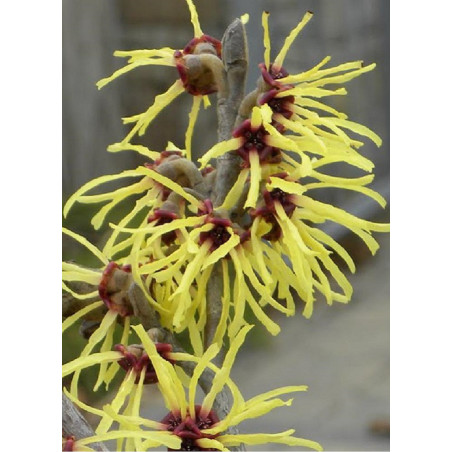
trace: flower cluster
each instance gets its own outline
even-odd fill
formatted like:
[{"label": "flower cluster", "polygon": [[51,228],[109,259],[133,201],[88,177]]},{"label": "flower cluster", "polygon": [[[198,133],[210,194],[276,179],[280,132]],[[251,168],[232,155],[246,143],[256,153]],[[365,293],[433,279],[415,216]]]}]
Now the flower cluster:
[{"label": "flower cluster", "polygon": [[[218,368],[211,362],[219,352],[219,347],[213,343],[200,358],[184,353],[167,353],[178,366],[185,362],[194,363],[193,375],[188,381],[186,390],[174,365],[159,352],[159,347],[150,340],[143,327],[140,325],[134,328],[143,345],[157,376],[158,384],[169,412],[161,421],[155,421],[139,416],[138,408],[146,372],[142,369],[138,383],[132,377],[125,379],[114,400],[99,410],[88,406],[69,393],[66,394],[82,408],[101,418],[95,436],[78,440],[81,446],[99,441],[118,439],[118,450],[146,450],[151,447],[166,446],[170,450],[228,450],[226,446],[235,446],[241,444],[262,444],[270,442],[305,447],[315,450],[323,450],[317,442],[293,436],[294,430],[290,429],[280,433],[262,434],[231,434],[227,432],[229,428],[249,419],[261,416],[278,407],[291,405],[293,399],[283,400],[277,396],[307,390],[307,386],[291,386],[279,388],[246,400],[229,376],[235,357],[251,326],[243,327],[231,343],[222,367]],[[220,420],[214,406],[216,396],[226,385],[233,396],[233,403],[227,416]],[[206,394],[201,404],[196,403],[196,390],[200,377],[209,372],[212,379],[210,389]],[[124,407],[126,390],[131,395],[128,402]],[[118,430],[110,430],[114,421],[118,422]],[[100,353],[97,362],[108,358]],[[92,365],[94,360],[89,361],[85,360],[86,365]]]},{"label": "flower cluster", "polygon": [[[208,106],[210,93],[228,93],[221,41],[202,32],[193,0],[186,0],[194,30],[194,38],[180,50],[168,48],[114,52],[116,56],[129,58],[128,64],[97,84],[99,88],[139,66],[152,65],[174,66],[177,79],[165,93],[158,95],[146,112],[123,120],[135,125],[121,142],[109,146],[110,151],[134,150],[150,160],[139,168],[97,178],[85,184],[68,199],[63,211],[66,218],[75,204],[103,204],[90,221],[97,231],[120,203],[126,206],[123,216],[116,224],[109,223],[111,232],[101,250],[80,235],[64,228],[64,233],[84,246],[101,264],[89,269],[72,262],[63,262],[63,291],[83,305],[63,321],[63,332],[82,318],[98,322],[79,357],[63,366],[63,376],[73,375],[68,396],[76,404],[100,418],[95,437],[63,439],[65,451],[77,445],[82,450],[89,450],[89,443],[117,439],[117,450],[143,450],[164,445],[169,450],[222,450],[242,444],[261,444],[270,442],[321,450],[319,443],[294,437],[292,429],[280,433],[236,434],[230,429],[246,419],[256,418],[293,401],[278,399],[279,395],[307,390],[305,385],[279,388],[246,401],[230,377],[231,366],[251,327],[245,315],[247,310],[274,336],[281,328],[271,317],[271,309],[293,317],[299,304],[304,317],[310,318],[319,294],[330,304],[334,302],[348,303],[354,290],[333,255],[339,256],[353,273],[356,267],[348,251],[321,228],[324,221],[336,222],[361,238],[374,255],[379,246],[372,233],[389,231],[389,226],[356,217],[342,209],[316,199],[312,191],[324,188],[352,190],[370,198],[384,208],[387,202],[371,188],[373,163],[358,151],[364,143],[348,135],[348,130],[381,145],[381,139],[367,127],[349,120],[345,114],[324,103],[323,98],[347,94],[342,86],[332,89],[375,68],[375,64],[364,66],[360,60],[325,69],[330,57],[303,73],[291,74],[282,66],[291,45],[313,16],[309,11],[288,35],[280,51],[272,61],[267,11],[262,14],[264,56],[256,89],[245,98],[236,114],[236,125],[229,138],[214,145],[199,158],[199,167],[191,158],[191,141],[202,100]],[[184,91],[194,97],[183,149],[171,142],[159,153],[132,141],[136,135],[142,135],[161,111]],[[100,366],[94,391],[104,384],[108,388],[120,371],[123,379],[112,401],[100,410],[86,405],[78,397],[79,378],[85,368]],[[145,384],[157,384],[170,412],[159,422],[142,417],[140,410]],[[215,196],[221,159],[239,162],[225,197]],[[361,177],[342,177],[329,174],[330,165],[339,162],[369,173]],[[173,338],[185,333],[193,353],[180,352],[174,342],[161,341],[155,329]],[[234,401],[226,414],[217,410],[217,396],[227,390]],[[110,191],[89,194],[108,183],[138,177],[138,181]],[[202,385],[206,395],[201,403],[195,400],[197,384]],[[218,314],[212,329],[212,303]],[[135,333],[140,343],[130,344],[130,335]],[[119,343],[114,341],[116,331],[122,331]],[[248,18],[242,17],[242,30]]]}]

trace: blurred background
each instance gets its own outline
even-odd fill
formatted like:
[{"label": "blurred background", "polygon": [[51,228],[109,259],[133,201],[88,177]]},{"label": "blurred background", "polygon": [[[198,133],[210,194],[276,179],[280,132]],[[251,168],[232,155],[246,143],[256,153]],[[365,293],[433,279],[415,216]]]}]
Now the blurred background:
[{"label": "blurred background", "polygon": [[[242,432],[274,432],[294,427],[297,435],[319,441],[326,450],[389,450],[389,236],[380,235],[381,248],[373,259],[364,245],[331,223],[324,227],[350,251],[357,263],[357,273],[349,277],[355,289],[352,300],[346,307],[339,304],[328,307],[320,300],[309,322],[299,314],[294,318],[275,317],[283,331],[274,339],[258,327],[238,357],[233,374],[246,398],[282,385],[307,384],[310,391],[296,395],[292,407],[279,409],[263,418],[244,424]],[[112,55],[116,49],[128,50],[165,47],[182,48],[191,39],[193,32],[185,0],[63,0],[63,201],[83,184],[94,177],[136,167],[144,160],[133,152],[108,154],[105,147],[122,139],[128,130],[122,125],[121,118],[142,112],[152,103],[155,96],[165,91],[175,81],[175,68],[145,67],[134,70],[98,91],[94,83],[123,65],[125,61]],[[347,113],[350,119],[370,127],[384,140],[380,149],[369,142],[361,149],[375,164],[375,181],[371,186],[387,199],[388,205],[384,212],[371,200],[350,191],[327,190],[317,196],[364,218],[376,221],[389,221],[389,0],[195,0],[203,31],[220,39],[227,25],[236,17],[248,12],[251,17],[247,26],[250,62],[246,91],[251,91],[259,74],[257,64],[263,60],[261,16],[263,9],[270,12],[270,28],[273,58],[279,50],[285,38],[307,10],[315,12],[313,18],[292,46],[284,65],[291,73],[307,70],[328,55],[333,56],[329,66],[348,61],[363,60],[365,64],[378,63],[375,70],[347,83],[348,95],[329,100],[329,104]],[[143,138],[143,143],[155,150],[163,149],[169,139],[182,148],[191,100],[188,96],[181,96],[162,112]],[[194,134],[194,149],[198,156],[216,142],[216,114],[202,110]],[[84,234],[95,243],[100,237],[89,224],[90,210],[79,206],[64,221],[64,225]],[[63,347],[65,361],[77,356],[83,344],[74,327]],[[158,396],[156,389],[148,386],[146,394],[149,407],[145,414],[154,419],[164,415],[157,406]],[[63,254],[66,259],[81,256],[64,241]],[[101,392],[89,402],[99,405],[105,403]],[[337,168],[342,174],[355,175],[351,168]],[[268,445],[253,450],[278,450],[278,446]]]}]

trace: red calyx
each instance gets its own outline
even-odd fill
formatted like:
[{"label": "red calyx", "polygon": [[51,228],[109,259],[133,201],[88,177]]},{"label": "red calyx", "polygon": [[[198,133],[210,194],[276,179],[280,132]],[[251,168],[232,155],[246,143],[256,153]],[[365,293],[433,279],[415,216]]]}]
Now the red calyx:
[{"label": "red calyx", "polygon": [[[133,370],[136,375],[135,383],[138,383],[142,369],[146,368],[144,380],[144,384],[153,384],[158,382],[158,378],[153,365],[147,353],[135,346],[136,354],[129,350],[133,347],[127,347],[121,344],[115,344],[114,349],[122,353],[124,357],[117,362],[126,371]],[[156,343],[155,346],[160,356],[173,364],[175,362],[169,358],[168,355],[172,350],[171,344],[161,343]]]},{"label": "red calyx", "polygon": [[216,55],[221,59],[221,54],[222,48],[221,41],[218,40],[208,35],[205,34],[200,37],[194,38],[188,43],[182,51],[183,55],[191,54],[195,53],[197,45],[201,43],[207,43],[211,44],[216,53]]},{"label": "red calyx", "polygon": [[101,280],[98,286],[98,292],[100,297],[105,304],[109,309],[119,313],[118,314],[122,317],[126,317],[132,314],[131,308],[129,307],[129,303],[123,303],[119,304],[115,302],[111,297],[119,292],[113,292],[109,287],[109,283],[114,273],[117,269],[130,273],[131,269],[130,265],[124,266],[119,266],[116,262],[112,261],[107,265],[102,274]]},{"label": "red calyx", "polygon": [[[175,413],[171,412],[160,422],[165,425],[167,430],[178,436],[182,439],[181,448],[177,450],[184,451],[199,450],[197,451],[212,450],[218,450],[216,449],[205,449],[197,445],[197,440],[203,438],[213,439],[219,436],[220,432],[214,435],[202,433],[201,430],[213,427],[213,426],[220,421],[217,415],[212,409],[209,413],[201,413],[201,405],[195,405],[195,416],[193,420],[190,415],[188,410],[183,420],[179,411]],[[167,449],[170,450],[175,450],[177,449]]]},{"label": "red calyx", "polygon": [[250,152],[257,152],[261,164],[270,163],[279,163],[281,160],[281,150],[267,144],[265,139],[270,135],[263,126],[254,129],[251,125],[251,120],[247,119],[238,127],[233,132],[233,136],[237,138],[241,137],[243,141],[242,145],[236,151],[243,159],[242,167],[249,168],[250,164],[249,156]]},{"label": "red calyx", "polygon": [[204,95],[208,95],[217,92],[218,88],[213,77],[211,72],[209,70],[203,71],[194,75],[189,73],[185,58],[190,58],[191,54],[185,56],[181,51],[176,51],[174,54],[175,64],[184,88],[189,93],[195,96]]},{"label": "red calyx", "polygon": [[[160,209],[155,209],[153,213],[148,217],[148,223],[158,220],[155,225],[158,226],[169,223],[175,219],[179,218],[177,214],[168,210]],[[171,231],[162,235],[162,241],[168,246],[173,243],[177,236],[176,231]]]},{"label": "red calyx", "polygon": [[289,74],[283,67],[277,68],[270,64],[269,70],[264,63],[261,63],[257,66],[260,68],[264,81],[271,86],[276,87],[274,88],[278,89],[289,85],[285,85],[277,81],[280,79],[285,77],[289,75]]},{"label": "red calyx", "polygon": [[200,245],[209,240],[210,246],[209,251],[212,252],[230,239],[231,235],[227,230],[232,224],[229,220],[220,218],[212,218],[207,222],[213,223],[214,227],[209,231],[205,231],[200,233],[199,239]]},{"label": "red calyx", "polygon": [[197,215],[200,216],[205,215],[209,215],[213,213],[213,204],[211,200],[210,199],[206,199],[200,203],[200,207],[198,209]]},{"label": "red calyx", "polygon": [[228,227],[232,227],[232,222],[228,219],[215,216],[213,205],[210,199],[206,199],[201,204],[198,210],[198,216],[206,215],[204,220],[204,224],[210,223],[214,225],[212,229],[208,231],[201,232],[199,236],[199,243],[202,245],[205,241],[210,241],[210,252],[212,252],[227,241],[231,236],[230,232],[226,231]]},{"label": "red calyx", "polygon": [[[291,107],[294,103],[295,97],[292,95],[281,97],[276,97],[276,95],[282,91],[286,90],[291,88],[283,88],[279,90],[273,89],[266,92],[259,100],[260,105],[266,104],[270,107],[274,114],[281,114],[284,118],[289,119],[293,114]],[[287,129],[277,121],[273,119],[271,124],[282,134]]]},{"label": "red calyx", "polygon": [[73,451],[74,450],[75,442],[75,437],[73,436],[69,436],[65,438],[63,438],[62,451],[65,452]]},{"label": "red calyx", "polygon": [[[250,215],[253,219],[259,216],[263,218],[268,223],[272,225],[272,229],[268,233],[263,236],[264,239],[274,241],[279,239],[282,231],[276,218],[276,212],[275,203],[278,202],[282,207],[289,218],[291,217],[296,207],[293,201],[293,195],[278,188],[276,188],[270,191],[266,190],[263,191],[263,199],[266,205],[259,208],[250,210]],[[271,176],[272,177],[278,177],[282,179],[286,179],[288,175],[285,173],[279,173]]]},{"label": "red calyx", "polygon": [[[208,70],[196,75],[188,72],[186,64],[186,57],[190,58],[190,56],[202,53],[209,53],[214,54],[221,60],[221,56],[222,46],[220,41],[208,35],[204,35],[192,39],[185,47],[182,51],[175,51],[174,56],[176,66],[181,80],[186,91],[193,95],[208,95],[217,92],[218,88],[209,70]],[[208,44],[211,46],[203,46],[203,49],[196,49],[201,44]]]}]

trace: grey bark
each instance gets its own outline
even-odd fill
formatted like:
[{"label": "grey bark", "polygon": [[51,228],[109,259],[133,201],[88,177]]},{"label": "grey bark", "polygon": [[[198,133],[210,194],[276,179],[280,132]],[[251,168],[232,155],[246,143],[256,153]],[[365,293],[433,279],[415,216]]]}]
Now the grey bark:
[{"label": "grey bark", "polygon": [[[95,435],[94,431],[82,415],[75,407],[69,398],[63,393],[62,396],[62,427],[64,436],[74,436],[75,440],[90,437]],[[90,447],[96,451],[107,452],[109,451],[104,444],[100,442],[90,443],[89,447]]]}]

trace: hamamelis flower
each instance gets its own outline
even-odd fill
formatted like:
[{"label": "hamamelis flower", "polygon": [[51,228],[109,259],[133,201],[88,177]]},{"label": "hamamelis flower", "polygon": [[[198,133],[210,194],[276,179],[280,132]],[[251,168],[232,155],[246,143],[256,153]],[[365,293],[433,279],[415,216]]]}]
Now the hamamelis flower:
[{"label": "hamamelis flower", "polygon": [[[120,318],[123,326],[121,344],[127,347],[130,328],[130,317],[133,313],[133,308],[129,300],[128,290],[132,282],[132,276],[129,267],[117,262],[112,262],[98,249],[83,237],[63,227],[63,232],[80,243],[101,261],[101,267],[97,269],[88,269],[69,262],[63,262],[63,289],[77,299],[93,299],[91,303],[74,314],[66,318],[63,323],[63,332],[77,321],[103,306],[105,310],[99,326],[89,338],[88,342],[80,354],[79,361],[83,364],[85,359],[90,359],[93,349],[100,343],[100,353],[111,352],[113,347],[113,337]],[[101,361],[97,380],[94,386],[95,390],[104,382],[108,385],[120,368],[119,364],[115,362],[111,363],[107,360]],[[93,292],[85,293],[78,293],[67,285],[73,282],[84,283],[97,288]],[[78,382],[82,368],[75,368],[71,384],[71,392],[76,396]],[[165,309],[155,301],[150,301],[158,312],[165,313]],[[109,358],[119,357],[118,352],[114,352]]]},{"label": "hamamelis flower", "polygon": [[[264,284],[249,262],[251,249],[247,244],[251,235],[237,225],[232,223],[223,210],[214,210],[209,199],[202,203],[197,215],[172,219],[164,224],[135,229],[125,228],[121,232],[132,233],[131,238],[134,242],[131,253],[124,261],[129,262],[136,281],[145,278],[142,288],[146,294],[152,280],[160,284],[169,283],[175,288],[161,305],[171,314],[161,314],[161,320],[165,326],[179,333],[188,328],[193,349],[198,356],[202,353],[203,332],[206,321],[206,296],[207,286],[214,264],[220,263],[223,282],[222,314],[213,341],[222,344],[226,329],[232,338],[244,323],[244,312],[247,304],[271,334],[278,334],[281,328],[262,310],[262,305],[267,304],[289,316],[295,313],[293,301],[290,297],[286,307],[273,298],[271,289]],[[156,256],[148,263],[141,263],[143,258],[153,252],[155,242],[161,237],[174,231],[178,234],[177,246],[169,255]],[[235,269],[234,279],[230,275],[230,265]],[[257,300],[253,293],[259,294]]]},{"label": "hamamelis flower", "polygon": [[[302,149],[296,142],[281,134],[272,124],[272,111],[267,104],[260,107],[253,107],[251,119],[244,121],[233,133],[233,138],[216,144],[199,159],[202,168],[211,159],[232,151],[236,152],[242,159],[242,169],[235,184],[230,191],[223,204],[222,208],[230,208],[235,204],[240,196],[247,179],[250,179],[249,191],[244,207],[255,207],[259,193],[260,182],[270,174],[282,171],[292,172],[296,167],[301,177],[311,173],[311,162]],[[297,153],[301,161],[297,162],[286,151]]]},{"label": "hamamelis flower", "polygon": [[127,65],[113,73],[110,77],[105,78],[96,83],[99,89],[121,75],[141,66],[151,65],[172,66],[177,69],[179,77],[165,93],[156,96],[154,103],[143,113],[122,119],[125,124],[135,124],[131,130],[121,142],[109,146],[108,150],[115,152],[125,150],[147,151],[145,146],[130,143],[136,135],[142,136],[149,125],[157,115],[175,99],[185,91],[193,95],[193,102],[191,111],[189,115],[189,123],[186,133],[185,145],[188,159],[191,157],[191,140],[195,123],[200,109],[201,99],[203,99],[206,107],[210,104],[207,95],[217,91],[222,80],[221,43],[216,39],[203,33],[200,26],[197,12],[192,0],[186,0],[191,15],[191,19],[194,29],[194,38],[181,50],[175,50],[167,47],[160,49],[124,51],[114,51],[115,56],[129,58]]},{"label": "hamamelis flower", "polygon": [[[347,95],[347,91],[343,87],[333,90],[326,86],[345,83],[375,68],[375,63],[364,67],[362,61],[349,62],[327,69],[321,69],[330,61],[331,57],[326,57],[317,65],[306,71],[291,76],[283,67],[285,57],[295,39],[312,17],[312,13],[308,11],[298,25],[292,30],[274,61],[270,60],[270,41],[268,25],[268,12],[263,12],[262,21],[264,32],[264,63],[259,65],[264,82],[268,85],[268,90],[259,97],[258,104],[268,104],[273,112],[273,124],[281,131],[289,130],[303,137],[304,145],[331,156],[331,148],[339,146],[354,154],[363,143],[350,138],[342,129],[347,129],[371,139],[377,146],[381,146],[381,139],[367,127],[348,120],[346,115],[327,105],[317,100],[328,96]],[[326,118],[315,110],[332,114]]]},{"label": "hamamelis flower", "polygon": [[[158,377],[152,361],[144,350],[142,346],[137,344],[126,346],[122,344],[116,344],[113,351],[103,351],[86,356],[82,356],[70,362],[63,365],[63,377],[67,376],[73,373],[80,373],[82,370],[95,365],[105,366],[109,364],[111,365],[104,378],[107,388],[119,367],[123,368],[126,372],[122,381],[111,403],[112,408],[118,411],[123,408],[123,412],[133,416],[139,415],[139,409],[142,401],[143,385],[158,383]],[[171,363],[175,362],[172,358],[172,348],[171,344],[155,343],[155,351],[165,360]],[[98,427],[98,432],[105,432],[110,428],[113,421],[108,417],[104,417],[101,421]],[[70,393],[66,394],[73,399],[77,399],[77,394],[73,387]],[[102,380],[99,380],[93,390],[97,390]]]},{"label": "hamamelis flower", "polygon": [[[101,352],[92,354],[86,357],[79,357],[70,362],[63,365],[63,378],[78,370],[82,370],[91,366],[104,363],[111,363],[115,362],[127,373],[133,373],[135,378],[135,385],[139,382],[141,373],[144,369],[144,378],[142,384],[155,384],[158,380],[157,375],[151,361],[141,345],[137,344],[128,345],[120,344],[116,344],[111,351]],[[172,347],[170,344],[162,343],[155,343],[156,350],[162,357],[170,362],[175,362],[171,357]]]},{"label": "hamamelis flower", "polygon": [[[283,400],[277,396],[294,392],[306,391],[307,386],[291,386],[279,388],[257,396],[245,401],[240,392],[229,376],[235,357],[251,326],[243,327],[232,341],[221,370],[210,362],[219,352],[218,344],[212,344],[200,358],[183,353],[174,353],[173,357],[181,361],[195,362],[196,366],[188,385],[188,395],[173,366],[159,355],[154,345],[140,324],[135,329],[156,370],[159,382],[158,386],[162,394],[169,413],[159,422],[131,414],[125,414],[112,405],[105,405],[102,411],[91,408],[73,398],[75,403],[94,414],[102,417],[102,421],[108,418],[119,423],[118,431],[107,431],[98,427],[95,436],[81,440],[83,445],[115,438],[130,438],[126,443],[124,449],[118,446],[117,450],[147,450],[152,447],[165,446],[170,450],[215,450],[228,451],[227,447],[242,444],[254,445],[272,442],[318,450],[322,450],[321,446],[316,442],[292,436],[295,430],[291,429],[279,433],[261,434],[231,434],[227,431],[229,427],[236,425],[247,419],[257,418],[279,407],[291,405],[293,399]],[[230,389],[234,400],[229,412],[224,419],[220,419],[214,408],[215,397],[226,386]],[[196,403],[198,382],[205,369],[213,370],[214,376],[210,391],[206,394],[200,404]]]},{"label": "hamamelis flower", "polygon": [[[348,183],[346,178],[337,178],[321,173],[318,169],[329,164],[341,162],[358,168],[370,173],[374,166],[370,160],[360,155],[357,150],[363,143],[351,140],[349,145],[335,136],[310,137],[294,135],[285,135],[273,125],[274,114],[268,103],[252,109],[251,119],[245,120],[233,133],[233,138],[216,144],[199,159],[202,167],[208,163],[210,159],[218,157],[228,152],[234,152],[242,158],[242,168],[235,183],[226,197],[221,207],[225,209],[229,209],[234,206],[242,195],[244,188],[249,190],[243,207],[255,207],[259,196],[261,183],[272,174],[286,172],[296,179],[309,176],[314,178],[321,182],[327,183],[332,181]],[[249,189],[245,186],[249,179]]]},{"label": "hamamelis flower", "polygon": [[[253,257],[264,281],[272,287],[278,286],[280,297],[288,296],[291,286],[306,303],[303,313],[308,319],[312,313],[316,289],[324,295],[328,304],[337,301],[345,303],[350,300],[353,288],[344,274],[330,256],[332,250],[344,260],[351,272],[355,273],[355,265],[349,254],[342,246],[320,229],[309,225],[322,223],[326,220],[334,221],[361,237],[374,255],[379,246],[371,232],[389,232],[389,225],[376,223],[361,219],[338,208],[306,196],[306,192],[313,189],[331,187],[336,185],[323,183],[311,183],[303,185],[289,178],[287,174],[279,174],[270,177],[263,194],[263,204],[251,212],[253,219],[251,230],[251,241],[253,248]],[[373,177],[369,176],[355,180],[348,180],[349,185],[340,187],[354,190],[371,197],[384,208],[385,200],[377,193],[365,186]],[[342,290],[342,294],[332,290],[328,273]],[[284,255],[290,260],[291,265],[287,265]]]},{"label": "hamamelis flower", "polygon": [[[160,154],[156,153],[152,156],[157,157],[154,163],[141,166],[133,170],[127,170],[118,174],[102,176],[89,181],[79,189],[69,198],[64,207],[63,212],[65,218],[75,203],[88,204],[94,204],[108,201],[93,217],[91,222],[95,229],[100,229],[108,214],[121,202],[134,195],[143,195],[136,202],[134,207],[124,216],[118,224],[118,228],[125,227],[144,212],[149,212],[153,209],[158,209],[167,199],[170,193],[174,192],[182,199],[196,206],[199,202],[178,184],[159,172],[164,165],[175,164],[175,161],[181,159],[180,151],[165,151]],[[125,241],[118,243],[119,229],[115,229],[111,234],[102,251],[108,258],[113,258],[116,254],[129,246],[131,242]],[[86,193],[104,184],[126,178],[137,178],[141,178],[138,182],[112,191],[100,194],[88,195]],[[143,227],[147,222],[147,217],[141,220]],[[172,143],[168,146],[173,147]]]}]

